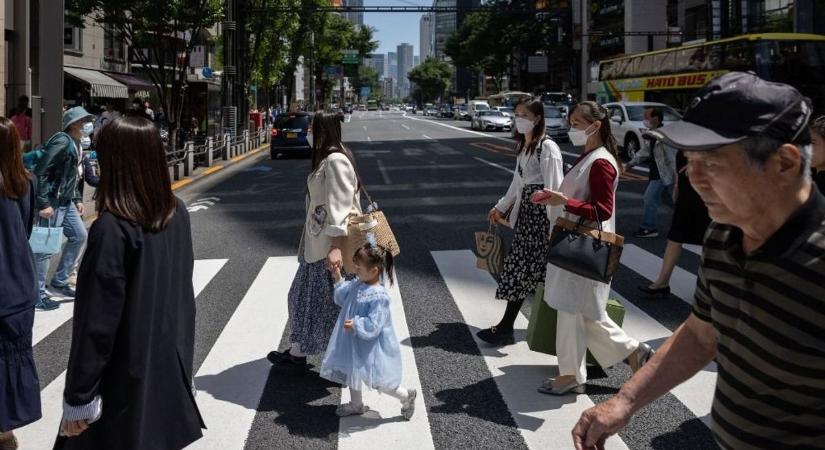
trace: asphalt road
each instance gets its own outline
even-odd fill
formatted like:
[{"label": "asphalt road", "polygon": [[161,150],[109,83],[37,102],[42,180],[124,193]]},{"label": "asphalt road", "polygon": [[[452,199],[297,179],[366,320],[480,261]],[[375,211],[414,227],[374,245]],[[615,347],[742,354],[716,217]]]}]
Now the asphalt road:
[{"label": "asphalt road", "polygon": [[[318,377],[321,355],[309,358],[316,367],[308,374],[271,367],[262,359],[268,350],[287,347],[288,326],[284,327],[285,293],[293,272],[276,268],[294,266],[304,215],[305,180],[311,164],[303,157],[271,159],[265,152],[177,192],[190,205],[196,260],[217,262],[217,270],[207,275],[198,302],[195,363],[196,383],[205,385],[202,409],[209,409],[213,398],[235,407],[207,424],[211,439],[229,439],[210,448],[346,448],[364,439],[374,444],[397,433],[395,448],[539,448],[572,448],[569,431],[577,410],[612,396],[631,372],[621,363],[600,376],[593,374],[585,396],[550,405],[530,380],[536,370],[551,377],[557,369],[551,365],[530,368],[510,377],[501,375],[496,361],[507,362],[516,353],[496,352],[479,345],[472,335],[479,328],[491,325],[505,306],[477,293],[490,291],[474,271],[447,265],[474,247],[473,232],[486,230],[486,213],[509,186],[515,160],[507,133],[470,132],[468,122],[373,112],[355,113],[344,127],[344,140],[354,153],[364,183],[387,215],[403,251],[397,263],[398,288],[409,338],[401,341],[414,357],[415,382],[420,383],[418,423],[373,423],[357,429],[333,414],[341,399],[341,388]],[[689,315],[689,292],[663,299],[647,299],[637,291],[664,252],[665,238],[637,239],[631,237],[641,220],[644,173],[628,176],[619,184],[617,230],[630,244],[612,287],[628,306],[627,330],[659,330],[643,339],[656,346]],[[711,373],[681,393],[670,394],[639,412],[628,427],[612,440],[612,448],[653,449],[716,449],[707,425],[708,393],[712,393],[715,375]],[[71,331],[70,319],[56,325],[34,346],[43,390],[58,382],[67,362]],[[698,269],[698,254],[687,251],[681,256],[677,278],[687,285]],[[201,375],[234,357],[243,362],[211,376]],[[476,308],[467,299],[478,302],[478,310],[490,311],[482,323],[468,323]],[[669,211],[663,207],[658,222],[663,235],[670,223]],[[570,163],[578,150],[562,143],[565,161]],[[271,307],[280,312],[271,318],[253,313]],[[258,311],[251,307],[256,295],[266,300]],[[249,313],[250,324],[238,322]],[[529,301],[522,311],[530,317]],[[480,283],[486,290],[472,291]]]}]

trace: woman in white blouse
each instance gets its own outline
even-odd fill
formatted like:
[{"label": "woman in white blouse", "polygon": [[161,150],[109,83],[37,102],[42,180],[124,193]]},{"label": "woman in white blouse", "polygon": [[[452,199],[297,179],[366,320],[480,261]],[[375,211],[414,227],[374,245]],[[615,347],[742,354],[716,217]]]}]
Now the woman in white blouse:
[{"label": "woman in white blouse", "polygon": [[548,207],[531,202],[530,198],[534,193],[543,189],[558,190],[563,178],[563,164],[561,152],[557,144],[545,135],[544,105],[538,101],[527,101],[518,105],[515,110],[518,141],[516,148],[518,154],[513,179],[507,192],[489,213],[488,218],[492,224],[505,223],[506,212],[510,209],[509,224],[515,230],[511,248],[505,259],[495,298],[508,301],[502,320],[498,324],[478,332],[477,336],[489,344],[497,346],[514,344],[513,324],[525,299],[533,294],[538,283],[544,280],[546,268],[546,254],[548,249],[551,226],[560,212],[559,208]]},{"label": "woman in white blouse", "polygon": [[361,214],[359,186],[352,154],[342,143],[341,118],[336,114],[317,113],[314,117],[312,127],[314,135],[313,141],[312,170],[307,179],[306,218],[298,253],[299,266],[288,295],[288,309],[290,328],[290,346],[287,350],[270,352],[267,357],[271,363],[306,368],[306,355],[316,354],[325,351],[340,309],[333,301],[333,279],[330,271],[343,266],[343,257],[352,257],[341,253],[346,239],[348,218],[352,215]]}]

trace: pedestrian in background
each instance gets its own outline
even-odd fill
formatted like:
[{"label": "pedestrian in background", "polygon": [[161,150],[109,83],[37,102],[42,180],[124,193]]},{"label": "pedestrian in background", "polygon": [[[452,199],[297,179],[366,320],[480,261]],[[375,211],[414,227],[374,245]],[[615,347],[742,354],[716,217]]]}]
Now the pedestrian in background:
[{"label": "pedestrian in background", "polygon": [[[92,134],[94,117],[81,107],[73,107],[63,114],[63,130],[50,138],[43,150],[43,156],[37,161],[34,171],[39,187],[36,206],[39,211],[41,225],[56,227],[62,227],[67,240],[58,266],[50,284],[51,291],[65,298],[75,298],[75,292],[68,284],[69,278],[76,264],[87,238],[87,232],[81,216],[85,212],[79,190],[79,180],[82,176],[82,152],[80,141],[84,136],[88,137]],[[52,255],[44,254],[37,254],[40,299],[35,307],[42,310],[51,310],[59,307],[59,303],[51,300],[46,281]]]},{"label": "pedestrian in background", "polygon": [[391,299],[385,280],[392,284],[394,266],[392,253],[377,243],[374,235],[368,235],[368,241],[351,256],[355,264],[357,279],[349,280],[343,279],[340,266],[334,266],[332,272],[335,283],[334,300],[341,310],[320,369],[321,377],[348,387],[350,392],[351,401],[338,407],[336,413],[340,417],[363,414],[370,409],[363,401],[363,388],[375,389],[400,401],[402,418],[409,421],[414,413],[417,390],[402,387],[402,365],[400,348],[393,324],[390,305]]},{"label": "pedestrian in background", "polygon": [[661,347],[658,353],[609,400],[584,412],[572,433],[576,449],[601,448],[607,438],[622,429],[636,412],[715,361],[717,375],[715,395],[709,416],[715,441],[723,449],[822,448],[825,437],[825,350],[825,199],[810,179],[811,141],[808,125],[812,106],[793,86],[763,81],[752,74],[733,72],[717,77],[697,93],[683,119],[651,133],[686,152],[690,182],[708,207],[712,222],[706,235],[692,314]]},{"label": "pedestrian in background", "polygon": [[[605,313],[611,285],[588,279],[551,264],[547,264],[545,302],[557,311],[556,345],[559,377],[545,381],[539,391],[546,394],[563,395],[571,392],[584,393],[587,373],[585,363],[588,348],[603,369],[627,359],[634,373],[650,358],[653,349],[628,335]],[[584,147],[584,151],[565,176],[558,190],[544,190],[551,196],[542,203],[564,207],[563,217],[575,222],[583,218],[587,226],[598,227],[609,232],[615,232],[615,195],[619,180],[620,170],[617,153],[617,144],[611,132],[608,110],[593,101],[585,101],[578,104],[571,114],[569,137],[573,145]]]},{"label": "pedestrian in background", "polygon": [[157,128],[146,118],[127,116],[115,120],[101,131],[97,147],[101,169],[100,183],[96,196],[96,206],[99,216],[90,229],[88,246],[79,270],[77,296],[75,303],[72,340],[64,392],[62,432],[55,445],[55,449],[181,449],[200,438],[204,426],[196,403],[192,384],[195,323],[195,305],[192,281],[194,260],[189,216],[184,203],[173,195],[163,145]]},{"label": "pedestrian in background", "polygon": [[36,216],[35,199],[35,185],[31,175],[24,168],[16,126],[8,118],[0,117],[0,394],[0,450],[15,450],[18,446],[13,430],[38,420],[41,416],[40,387],[32,352],[32,333],[34,318],[34,306],[38,299],[37,274],[35,260],[28,242]]},{"label": "pedestrian in background", "polygon": [[686,173],[687,160],[682,152],[678,152],[676,163],[678,174],[677,183],[674,189],[674,211],[658,278],[653,283],[638,286],[638,289],[646,294],[654,296],[668,296],[671,291],[669,283],[674,269],[681,253],[684,244],[701,245],[710,222],[707,208],[691,184]]},{"label": "pedestrian in background", "polygon": [[[533,295],[537,285],[544,280],[551,227],[560,210],[531,202],[531,195],[545,188],[555,190],[559,189],[563,175],[563,162],[561,152],[557,144],[545,135],[544,105],[539,101],[531,100],[519,104],[515,110],[515,123],[518,139],[516,147],[517,157],[513,178],[507,192],[488,213],[488,219],[493,227],[505,222],[515,230],[510,252],[506,255],[495,298],[508,301],[504,314],[498,325],[476,332],[479,339],[496,346],[514,344],[513,326],[524,300]],[[509,209],[510,213],[509,220],[503,217]]]},{"label": "pedestrian in background", "polygon": [[110,123],[121,115],[119,112],[114,109],[114,103],[110,100],[106,102],[104,108],[100,115],[97,118],[94,124],[94,130],[93,134],[95,139],[96,139],[101,129]]},{"label": "pedestrian in background", "polygon": [[821,193],[825,193],[825,116],[821,116],[812,121],[811,132],[812,144],[813,148],[811,165],[814,172],[814,181]]},{"label": "pedestrian in background", "polygon": [[348,217],[361,213],[359,184],[353,155],[342,143],[341,122],[336,114],[318,112],[314,115],[312,123],[313,135],[312,169],[307,179],[306,218],[298,253],[299,266],[288,295],[288,309],[290,329],[290,346],[287,350],[270,352],[266,358],[273,364],[302,368],[306,368],[306,356],[321,353],[326,349],[340,309],[334,302],[334,282],[331,272],[343,265],[342,252],[347,236]]},{"label": "pedestrian in background", "polygon": [[31,112],[29,108],[29,98],[23,95],[18,98],[17,105],[12,115],[11,120],[15,126],[24,152],[29,150],[31,146],[32,130],[32,123]]},{"label": "pedestrian in background", "polygon": [[[636,155],[625,166],[624,170],[628,170],[645,160],[649,160],[649,181],[644,196],[644,211],[643,220],[638,230],[634,233],[634,237],[641,238],[658,237],[657,216],[658,210],[663,198],[668,205],[673,206],[672,193],[673,186],[676,180],[676,156],[677,150],[659,141],[652,139],[645,139],[645,143]],[[644,111],[644,125],[652,131],[663,126],[664,115],[661,108],[649,108]]]}]

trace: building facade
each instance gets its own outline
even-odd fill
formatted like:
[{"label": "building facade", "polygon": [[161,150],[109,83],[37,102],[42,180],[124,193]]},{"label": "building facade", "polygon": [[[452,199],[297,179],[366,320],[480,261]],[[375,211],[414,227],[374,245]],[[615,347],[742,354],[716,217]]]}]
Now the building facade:
[{"label": "building facade", "polygon": [[378,73],[379,79],[383,78],[386,74],[385,67],[386,69],[386,58],[384,54],[371,54],[367,60],[366,65],[372,68]]},{"label": "building facade", "polygon": [[414,46],[408,43],[403,43],[397,46],[398,63],[397,76],[397,82],[399,93],[399,97],[403,98],[410,95],[410,83],[407,77],[414,64]]},{"label": "building facade", "polygon": [[395,82],[394,78],[390,77],[385,77],[383,81],[383,92],[384,98],[389,99],[397,98],[395,90]]},{"label": "building facade", "polygon": [[433,55],[432,39],[433,23],[433,13],[427,13],[421,16],[419,27],[420,36],[419,37],[420,44],[419,51],[420,60],[423,61],[427,58]]},{"label": "building facade", "polygon": [[[364,12],[346,12],[344,14],[347,19],[353,23],[360,26],[364,25]],[[363,0],[345,0],[345,6],[361,7],[365,6],[364,5]]]}]

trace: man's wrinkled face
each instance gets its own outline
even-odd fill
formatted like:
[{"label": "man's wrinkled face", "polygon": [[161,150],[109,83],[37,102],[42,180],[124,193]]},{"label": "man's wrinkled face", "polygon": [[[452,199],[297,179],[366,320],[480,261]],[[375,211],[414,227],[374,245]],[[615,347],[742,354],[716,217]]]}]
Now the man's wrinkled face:
[{"label": "man's wrinkled face", "polygon": [[687,173],[692,185],[707,206],[710,217],[717,223],[741,226],[759,218],[764,211],[771,206],[768,200],[774,181],[767,164],[765,168],[759,167],[751,162],[740,144],[732,144],[710,151],[684,151],[688,162]]}]

